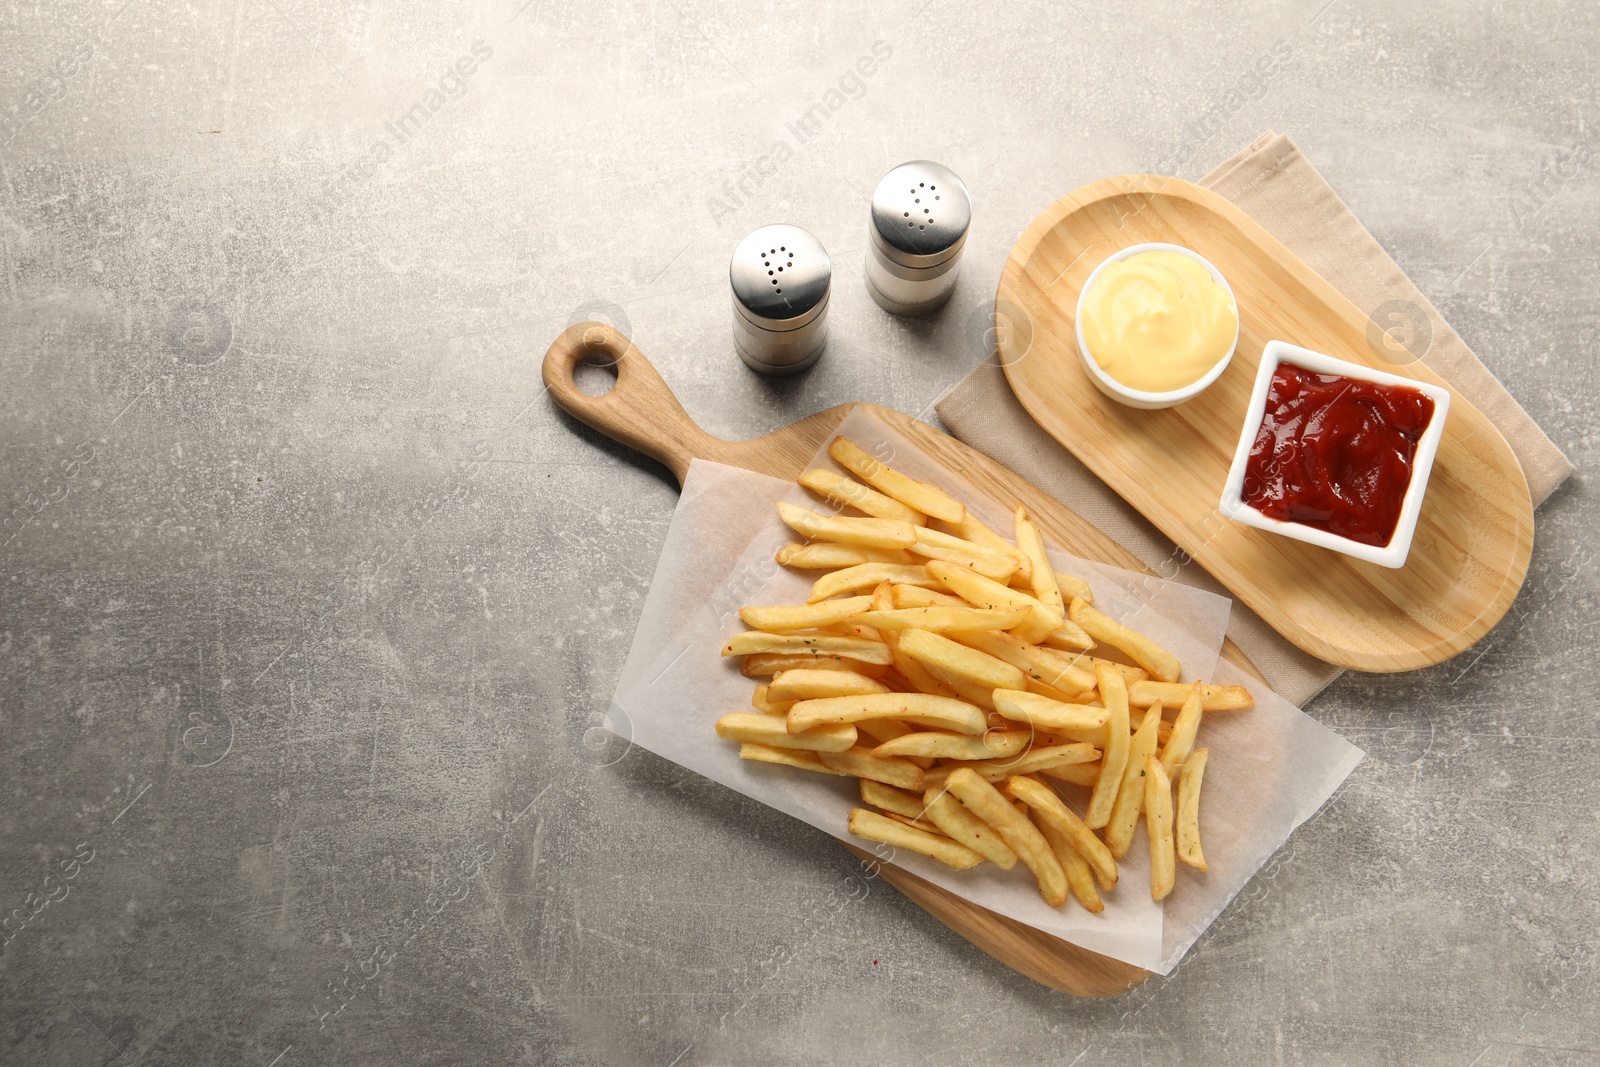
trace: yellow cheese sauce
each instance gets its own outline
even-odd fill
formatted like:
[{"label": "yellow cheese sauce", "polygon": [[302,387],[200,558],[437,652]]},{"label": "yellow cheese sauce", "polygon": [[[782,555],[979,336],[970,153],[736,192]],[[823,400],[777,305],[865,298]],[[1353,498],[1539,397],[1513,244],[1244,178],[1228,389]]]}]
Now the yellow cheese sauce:
[{"label": "yellow cheese sauce", "polygon": [[1153,249],[1107,265],[1099,274],[1083,300],[1081,328],[1091,357],[1107,375],[1128,388],[1150,392],[1168,392],[1186,387],[1201,379],[1227,354],[1236,337],[1239,319],[1235,301],[1197,260],[1176,252]]}]

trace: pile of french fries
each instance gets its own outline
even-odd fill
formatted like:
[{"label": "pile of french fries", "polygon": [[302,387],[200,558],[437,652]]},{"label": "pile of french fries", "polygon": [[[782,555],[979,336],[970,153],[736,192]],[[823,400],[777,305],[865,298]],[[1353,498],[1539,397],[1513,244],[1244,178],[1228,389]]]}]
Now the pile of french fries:
[{"label": "pile of french fries", "polygon": [[757,679],[752,707],[720,718],[717,735],[740,743],[740,757],[858,779],[862,804],[849,813],[849,831],[856,836],[927,856],[958,871],[989,861],[1008,871],[1020,862],[1033,874],[1044,901],[1059,908],[1071,897],[1098,914],[1143,818],[1150,843],[1152,897],[1162,900],[1174,889],[1177,860],[1206,871],[1199,829],[1200,789],[1209,750],[1195,745],[1203,713],[1247,709],[1253,700],[1244,687],[1179,683],[1182,665],[1169,650],[1096,609],[1087,581],[1052,570],[1041,534],[1023,506],[1016,507],[1014,541],[991,530],[942,489],[894,470],[843,437],[831,441],[828,454],[854,478],[819,468],[803,473],[800,484],[842,510],[835,516],[780,502],[780,517],[808,542],[786,545],[775,557],[785,566],[821,572],[805,604],[746,607],[739,613],[748,629],[728,641],[721,654],[742,657],[744,675]]}]

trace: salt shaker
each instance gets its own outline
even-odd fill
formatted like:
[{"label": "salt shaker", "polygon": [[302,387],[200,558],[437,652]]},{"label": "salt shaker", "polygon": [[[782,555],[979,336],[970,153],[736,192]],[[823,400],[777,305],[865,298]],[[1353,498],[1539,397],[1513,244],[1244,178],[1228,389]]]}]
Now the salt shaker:
[{"label": "salt shaker", "polygon": [[894,314],[911,316],[927,314],[942,306],[951,296],[957,277],[957,269],[971,219],[971,201],[966,187],[953,172],[936,162],[917,160],[896,166],[880,181],[872,197],[869,248],[864,271],[870,294],[880,306]]},{"label": "salt shaker", "polygon": [[826,340],[826,318],[831,288],[831,263],[821,243],[807,231],[791,224],[764,225],[747,236],[736,248],[729,270],[734,306],[734,338],[739,355],[750,368],[768,375],[789,375],[808,369],[821,356]]}]

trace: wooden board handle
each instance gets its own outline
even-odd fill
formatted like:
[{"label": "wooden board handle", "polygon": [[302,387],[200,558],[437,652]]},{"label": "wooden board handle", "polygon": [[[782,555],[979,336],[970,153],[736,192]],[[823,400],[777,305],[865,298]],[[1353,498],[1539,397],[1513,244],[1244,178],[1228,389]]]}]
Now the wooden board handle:
[{"label": "wooden board handle", "polygon": [[[552,343],[543,361],[542,377],[549,392],[561,408],[590,427],[664,464],[682,484],[693,457],[724,460],[730,444],[703,431],[688,415],[660,374],[631,340],[607,324],[591,321],[570,326]],[[573,375],[578,362],[614,368],[618,378],[609,392],[592,397],[579,390]]]}]

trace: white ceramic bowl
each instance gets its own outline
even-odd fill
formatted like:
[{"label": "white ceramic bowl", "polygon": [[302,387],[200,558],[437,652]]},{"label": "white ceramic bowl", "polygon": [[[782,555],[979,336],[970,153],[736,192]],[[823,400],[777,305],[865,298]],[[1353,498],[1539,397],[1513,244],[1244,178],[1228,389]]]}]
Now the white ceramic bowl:
[{"label": "white ceramic bowl", "polygon": [[1223,373],[1236,350],[1239,331],[1236,326],[1234,338],[1227,351],[1206,375],[1185,388],[1164,392],[1151,392],[1129,388],[1106,374],[1090,353],[1082,328],[1084,301],[1100,274],[1108,265],[1144,252],[1167,251],[1178,253],[1197,261],[1226,292],[1237,308],[1237,299],[1227,281],[1214,265],[1194,251],[1185,247],[1166,243],[1142,243],[1119,250],[1102,261],[1090,275],[1080,293],[1075,314],[1076,341],[1080,358],[1092,382],[1106,395],[1128,406],[1143,409],[1160,409],[1177,405],[1201,393]]},{"label": "white ceramic bowl", "polygon": [[[1442,435],[1450,402],[1450,392],[1445,388],[1358,365],[1277,340],[1265,345],[1238,444],[1219,505],[1223,515],[1234,521],[1339,552],[1388,568],[1403,567],[1410,549],[1432,467]],[[1386,546],[1369,545],[1299,523],[1283,521],[1270,517],[1242,501],[1243,482],[1250,453],[1264,416],[1270,384],[1278,366],[1286,361],[1316,373],[1336,375],[1383,385],[1410,387],[1434,400],[1433,416],[1419,439],[1412,463],[1412,472],[1394,534]]]}]

